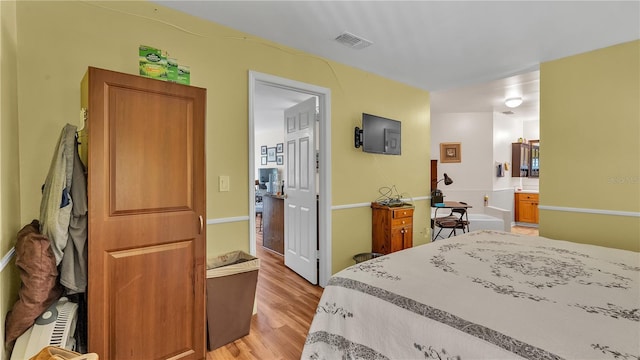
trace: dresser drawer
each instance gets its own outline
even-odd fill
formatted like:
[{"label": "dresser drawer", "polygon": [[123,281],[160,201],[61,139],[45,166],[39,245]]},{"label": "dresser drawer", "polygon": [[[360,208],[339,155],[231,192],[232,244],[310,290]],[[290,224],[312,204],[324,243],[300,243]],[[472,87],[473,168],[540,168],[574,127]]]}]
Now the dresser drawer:
[{"label": "dresser drawer", "polygon": [[538,201],[539,199],[539,194],[520,193],[518,193],[517,196],[518,200],[533,200]]},{"label": "dresser drawer", "polygon": [[391,222],[391,227],[394,228],[401,227],[412,226],[412,218],[410,217],[403,217],[401,218],[393,219]]},{"label": "dresser drawer", "polygon": [[391,210],[393,215],[392,214],[393,219],[404,218],[408,218],[412,217],[414,209],[412,208],[399,208]]}]

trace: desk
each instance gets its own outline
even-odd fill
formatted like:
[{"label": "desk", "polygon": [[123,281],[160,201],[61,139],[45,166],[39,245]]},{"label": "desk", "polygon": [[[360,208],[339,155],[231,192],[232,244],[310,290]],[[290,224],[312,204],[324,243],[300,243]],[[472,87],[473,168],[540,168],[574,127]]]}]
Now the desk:
[{"label": "desk", "polygon": [[449,217],[453,215],[442,216],[444,217],[438,217],[437,214],[439,209],[451,209],[458,208],[465,209],[465,213],[464,214],[466,222],[466,231],[469,231],[468,211],[466,211],[467,209],[472,208],[472,206],[462,202],[454,201],[445,201],[443,206],[432,207],[435,209],[431,220],[432,236],[432,241],[434,241],[436,237],[435,234],[435,223],[437,219],[444,219]]}]

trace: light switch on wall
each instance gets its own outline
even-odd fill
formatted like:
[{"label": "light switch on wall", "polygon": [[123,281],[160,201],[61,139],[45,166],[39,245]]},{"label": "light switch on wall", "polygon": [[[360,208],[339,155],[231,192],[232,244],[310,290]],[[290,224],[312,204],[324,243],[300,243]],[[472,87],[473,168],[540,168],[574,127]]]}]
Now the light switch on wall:
[{"label": "light switch on wall", "polygon": [[229,181],[229,176],[219,176],[219,192],[228,192],[230,187]]}]

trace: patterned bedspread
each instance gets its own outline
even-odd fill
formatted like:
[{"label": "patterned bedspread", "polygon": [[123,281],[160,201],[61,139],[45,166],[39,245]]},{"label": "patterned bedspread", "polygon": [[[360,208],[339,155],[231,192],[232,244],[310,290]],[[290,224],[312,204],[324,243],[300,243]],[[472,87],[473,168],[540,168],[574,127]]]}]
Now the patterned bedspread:
[{"label": "patterned bedspread", "polygon": [[640,360],[640,253],[495,231],[478,231],[394,253],[352,266],[334,275],[322,295],[303,350],[302,359],[609,359]]}]

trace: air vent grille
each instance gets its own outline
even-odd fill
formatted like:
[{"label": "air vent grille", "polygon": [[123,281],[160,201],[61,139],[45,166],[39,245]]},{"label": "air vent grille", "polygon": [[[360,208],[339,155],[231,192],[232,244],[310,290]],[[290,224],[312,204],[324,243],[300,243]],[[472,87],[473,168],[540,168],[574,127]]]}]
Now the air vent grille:
[{"label": "air vent grille", "polygon": [[344,32],[334,39],[344,45],[351,48],[356,49],[362,49],[372,45],[372,42],[363,38],[348,32]]}]

